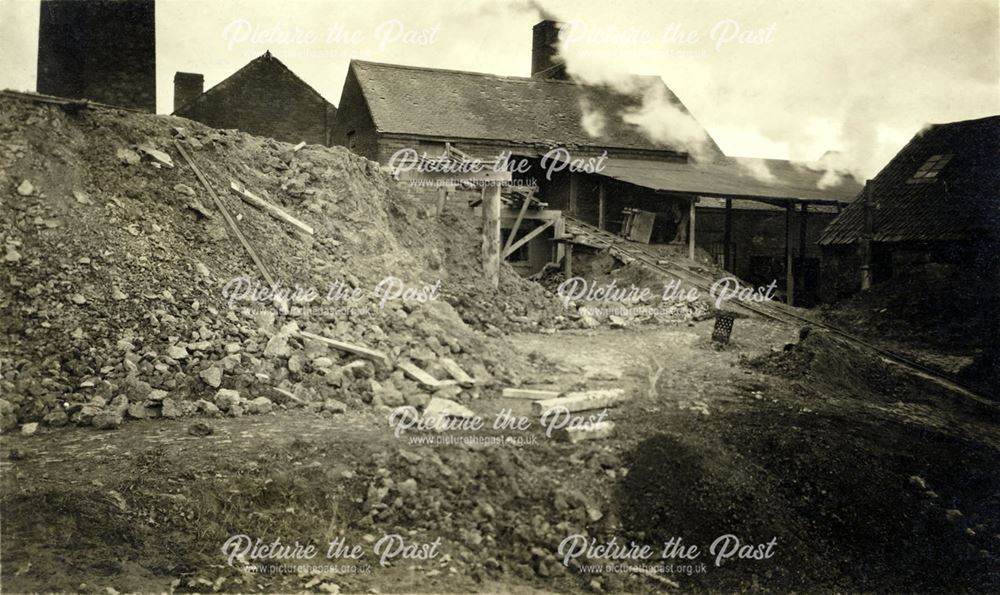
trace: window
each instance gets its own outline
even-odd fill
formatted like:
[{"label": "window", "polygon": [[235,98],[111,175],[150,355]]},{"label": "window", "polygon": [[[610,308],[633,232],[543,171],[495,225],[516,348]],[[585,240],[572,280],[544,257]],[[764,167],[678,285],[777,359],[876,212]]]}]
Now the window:
[{"label": "window", "polygon": [[953,154],[938,154],[932,156],[924,162],[908,181],[907,183],[911,183],[932,182],[936,179],[940,172],[954,156]]}]

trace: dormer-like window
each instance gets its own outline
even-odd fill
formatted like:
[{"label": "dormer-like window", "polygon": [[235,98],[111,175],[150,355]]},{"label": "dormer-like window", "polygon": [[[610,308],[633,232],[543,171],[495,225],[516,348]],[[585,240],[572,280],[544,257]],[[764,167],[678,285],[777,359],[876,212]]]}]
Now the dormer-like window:
[{"label": "dormer-like window", "polygon": [[935,180],[941,171],[954,156],[953,154],[938,154],[932,156],[926,160],[906,183],[914,183],[931,182]]}]

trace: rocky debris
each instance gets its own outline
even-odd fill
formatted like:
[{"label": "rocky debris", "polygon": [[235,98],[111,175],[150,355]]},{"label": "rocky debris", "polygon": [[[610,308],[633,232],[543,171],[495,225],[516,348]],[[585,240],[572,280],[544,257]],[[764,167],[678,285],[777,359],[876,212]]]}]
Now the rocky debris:
[{"label": "rocky debris", "polygon": [[[467,448],[441,449],[426,447],[392,449],[372,455],[370,460],[359,463],[359,469],[367,483],[358,526],[373,534],[403,525],[413,532],[441,535],[450,543],[451,564],[464,573],[504,570],[527,577],[560,576],[578,568],[578,561],[572,561],[570,570],[563,566],[551,544],[561,542],[567,535],[580,534],[600,540],[620,530],[615,515],[605,512],[609,507],[600,494],[607,493],[611,482],[603,465],[620,468],[618,456],[608,451],[580,444],[570,459],[559,462],[560,469],[549,467],[553,453],[528,452],[505,448]],[[585,487],[575,489],[571,477]],[[561,477],[568,464],[571,468],[569,475]]]},{"label": "rocky debris", "polygon": [[[437,220],[415,216],[425,206],[367,161],[343,149],[308,146],[295,153],[280,142],[190,124],[183,138],[192,148],[211,147],[199,156],[211,181],[247,183],[247,171],[259,172],[252,184],[255,194],[315,228],[315,236],[283,234],[282,224],[255,210],[243,211],[239,224],[250,238],[282,237],[281,241],[257,247],[272,270],[280,270],[282,287],[314,287],[325,295],[332,281],[360,293],[358,301],[299,304],[289,297],[227,300],[225,284],[242,274],[255,284],[252,265],[217,217],[203,218],[188,207],[201,194],[198,180],[184,167],[166,168],[174,132],[170,118],[92,109],[86,123],[59,114],[60,126],[31,127],[26,122],[53,116],[45,107],[1,96],[0,169],[9,181],[4,204],[12,216],[0,219],[0,254],[11,289],[0,329],[6,338],[0,356],[10,363],[0,373],[5,405],[0,405],[0,432],[28,423],[92,425],[97,415],[109,410],[126,420],[204,414],[242,415],[248,405],[242,400],[220,402],[215,391],[225,387],[255,397],[281,387],[293,396],[274,397],[281,407],[340,402],[345,408],[412,405],[423,408],[432,397],[469,399],[496,383],[515,384],[537,364],[514,356],[499,337],[508,329],[535,330],[576,323],[562,318],[563,309],[548,292],[504,267],[499,291],[484,286],[473,256],[480,250],[471,215],[460,209]],[[390,361],[409,357],[439,379],[448,377],[439,360],[447,358],[477,381],[469,390],[433,391],[332,344],[363,346]],[[373,289],[387,276],[404,274],[408,285],[423,288],[443,279],[439,298],[424,302],[380,301]],[[62,200],[40,200],[40,187]],[[307,338],[303,333],[328,338],[332,343]],[[26,149],[15,154],[3,148],[15,145]]]},{"label": "rocky debris", "polygon": [[153,164],[163,166],[169,168],[173,168],[174,166],[172,159],[169,154],[156,149],[146,143],[137,147],[139,153],[146,156],[153,161]]},{"label": "rocky debris", "polygon": [[347,406],[343,402],[336,400],[331,399],[324,402],[322,406],[322,411],[335,414],[345,413],[347,410]]},{"label": "rocky debris", "polygon": [[208,424],[204,422],[195,422],[189,427],[188,432],[190,435],[197,436],[206,436],[210,435],[214,433],[214,428]]},{"label": "rocky debris", "polygon": [[103,411],[94,416],[92,422],[95,428],[99,430],[117,429],[123,422],[123,416],[113,411]]},{"label": "rocky debris", "polygon": [[34,193],[35,189],[33,185],[29,180],[25,179],[18,185],[17,190],[18,194],[22,196],[30,196]]},{"label": "rocky debris", "polygon": [[263,414],[272,412],[273,405],[272,401],[265,397],[258,397],[251,400],[246,405],[248,413],[255,414]]},{"label": "rocky debris", "polygon": [[199,373],[200,378],[207,384],[213,388],[217,388],[221,386],[223,371],[218,367],[212,366]]},{"label": "rocky debris", "polygon": [[166,398],[161,401],[161,415],[165,418],[176,418],[184,415],[184,411],[180,405],[173,399],[169,398]]},{"label": "rocky debris", "polygon": [[35,434],[38,427],[38,423],[34,422],[25,424],[21,428],[21,434],[25,436],[30,436]]},{"label": "rocky debris", "polygon": [[17,426],[18,421],[14,405],[5,399],[0,399],[0,431],[6,431]]},{"label": "rocky debris", "polygon": [[69,420],[69,416],[61,409],[53,409],[43,417],[43,422],[52,427],[60,427],[65,425]]},{"label": "rocky debris", "polygon": [[116,156],[122,164],[129,165],[134,165],[140,163],[141,159],[140,155],[134,151],[128,148],[121,148],[116,151]]},{"label": "rocky debris", "polygon": [[224,389],[219,389],[215,395],[214,400],[216,406],[223,412],[232,412],[240,408],[242,401],[240,393],[236,390]]},{"label": "rocky debris", "polygon": [[129,405],[126,413],[128,417],[135,419],[145,419],[149,417],[148,411],[146,406],[140,403],[133,403]]},{"label": "rocky debris", "polygon": [[185,346],[179,345],[172,345],[167,348],[167,356],[173,359],[177,360],[182,359],[186,359],[189,355],[189,354]]},{"label": "rocky debris", "polygon": [[446,399],[436,397],[432,398],[424,409],[424,417],[430,417],[443,416],[447,417],[468,418],[475,417],[475,413],[469,409],[453,401]]}]

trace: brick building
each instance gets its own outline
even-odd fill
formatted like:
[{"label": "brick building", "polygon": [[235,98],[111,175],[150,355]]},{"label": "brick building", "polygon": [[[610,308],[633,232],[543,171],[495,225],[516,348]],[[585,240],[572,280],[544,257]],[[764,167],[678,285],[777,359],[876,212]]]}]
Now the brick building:
[{"label": "brick building", "polygon": [[[704,249],[719,247],[717,258],[731,270],[748,271],[742,264],[754,261],[762,271],[778,261],[786,282],[792,278],[790,261],[816,252],[810,241],[831,214],[819,212],[851,201],[859,187],[851,177],[829,187],[822,185],[823,171],[816,166],[777,160],[758,160],[769,169],[769,180],[754,174],[746,159],[727,158],[706,131],[697,156],[686,148],[654,140],[652,135],[620,116],[623,112],[640,110],[651,95],[672,105],[676,112],[690,117],[687,108],[659,77],[632,75],[628,92],[568,80],[566,69],[555,60],[560,23],[545,20],[534,26],[531,77],[517,77],[357,61],[350,62],[332,141],[385,165],[404,148],[434,156],[450,145],[475,158],[492,159],[505,152],[531,163],[527,172],[514,172],[514,182],[534,183],[547,207],[603,229],[619,232],[626,209],[640,209],[653,214],[652,242],[670,245],[694,257],[696,244]],[[561,254],[552,239],[558,233],[555,227],[535,239],[531,249],[511,255],[525,260],[524,272],[532,272]],[[549,175],[541,160],[554,148],[564,148],[572,159],[602,159],[601,171],[559,171]],[[695,229],[696,209],[709,215],[708,234]],[[750,203],[761,205],[756,211],[777,210],[766,216],[740,206]],[[812,229],[799,222],[816,214]],[[525,231],[545,223],[531,222]],[[505,215],[505,228],[515,221]]]},{"label": "brick building", "polygon": [[71,98],[81,98],[107,104],[156,112],[156,49],[154,0],[42,0],[40,7],[37,77],[36,89],[40,93]]},{"label": "brick building", "polygon": [[[992,295],[1000,294],[996,279],[1000,266],[1000,170],[996,165],[1000,152],[1000,115],[984,118],[929,126],[917,134],[869,183],[867,193],[847,207],[824,231],[818,242],[823,252],[824,289],[833,298],[855,293],[862,287],[862,268],[865,263],[864,244],[869,246],[867,262],[871,283],[876,284],[892,277],[899,271],[914,265],[933,263],[978,271],[986,289]],[[992,286],[985,283],[992,278]]]},{"label": "brick building", "polygon": [[303,141],[312,144],[329,145],[337,108],[268,51],[207,91],[203,91],[204,78],[201,74],[177,72],[174,79],[174,114],[195,120],[216,128],[235,128],[255,135],[269,137],[292,143]]}]

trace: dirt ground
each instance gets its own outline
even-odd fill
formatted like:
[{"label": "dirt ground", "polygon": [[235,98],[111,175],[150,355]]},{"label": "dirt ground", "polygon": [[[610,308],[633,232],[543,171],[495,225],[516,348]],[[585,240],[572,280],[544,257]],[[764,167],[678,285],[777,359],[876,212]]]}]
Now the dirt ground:
[{"label": "dirt ground", "polygon": [[[767,321],[739,319],[731,345],[721,349],[709,343],[712,321],[684,325],[512,335],[510,344],[547,371],[539,388],[622,387],[632,398],[607,414],[618,425],[612,438],[573,445],[552,440],[536,426],[524,435],[537,438],[530,444],[420,446],[392,434],[385,409],[354,410],[338,415],[297,412],[204,421],[215,430],[205,437],[188,433],[195,420],[138,421],[111,432],[71,427],[3,437],[3,573],[3,588],[9,592],[47,591],[348,592],[452,592],[867,591],[996,591],[1000,532],[1000,439],[996,410],[922,390],[920,399],[877,391],[817,392],[829,378],[789,356],[812,344],[808,338],[786,353],[784,346],[797,340],[799,329]],[[220,547],[231,534],[325,543],[332,534],[362,544],[391,529],[426,542],[441,537],[440,555],[431,560],[397,560],[384,567],[368,552],[352,572],[249,574],[228,565]],[[717,536],[731,533],[752,544],[776,540],[775,555],[767,560],[732,560],[717,567],[706,551],[699,559],[707,568],[681,564],[653,579],[633,572],[599,572],[580,564],[561,569],[555,562],[561,534],[573,529],[570,511],[587,508],[586,530],[593,536],[658,545],[674,537],[706,549]],[[392,476],[400,487],[397,453],[411,460],[439,456],[443,464],[418,477],[416,488],[372,517],[363,512],[380,477]],[[478,415],[491,415],[505,408],[530,416],[528,402],[489,395],[468,404]],[[548,481],[572,492],[561,506],[559,490],[535,515],[533,499],[549,499]],[[439,515],[421,509],[451,499],[455,506]],[[488,522],[461,523],[489,507]],[[533,533],[526,527],[549,520],[555,527]],[[508,474],[521,485],[499,483]],[[778,359],[788,364],[774,376]]]},{"label": "dirt ground", "polygon": [[[101,109],[77,111],[0,97],[0,217],[0,332],[0,487],[2,587],[5,592],[503,592],[999,592],[1000,542],[1000,416],[996,403],[955,394],[829,335],[759,318],[738,318],[730,345],[712,344],[712,311],[700,305],[672,308],[663,318],[600,317],[583,304],[562,305],[551,292],[502,266],[499,289],[483,282],[475,215],[461,199],[439,213],[393,181],[379,166],[340,148],[303,148],[175,118]],[[443,280],[441,300],[381,305],[371,292],[350,308],[292,308],[276,298],[230,306],[222,291],[228,280],[252,271],[190,167],[183,163],[177,144],[182,142],[240,221],[239,226],[286,285],[369,287],[392,274],[417,287]],[[573,423],[614,422],[610,435],[574,444],[544,428],[530,401],[500,397],[505,386],[555,391],[622,389],[625,402],[575,415]],[[435,397],[486,420],[486,426],[398,430],[400,416],[432,408]],[[233,179],[316,227],[315,237],[295,232],[223,190]],[[478,381],[429,389],[397,366],[417,363],[437,380],[449,378],[448,359]],[[606,261],[593,263],[600,278],[659,285],[656,274]],[[385,353],[382,366],[310,338],[302,330]],[[657,556],[635,558],[645,545]]]}]

